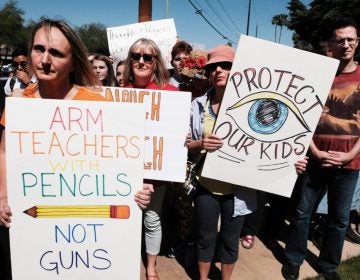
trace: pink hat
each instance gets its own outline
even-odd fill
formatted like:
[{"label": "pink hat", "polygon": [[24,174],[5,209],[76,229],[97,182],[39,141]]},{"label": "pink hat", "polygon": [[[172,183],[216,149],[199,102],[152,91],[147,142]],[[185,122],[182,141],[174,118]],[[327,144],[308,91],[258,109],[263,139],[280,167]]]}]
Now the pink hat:
[{"label": "pink hat", "polygon": [[227,45],[218,45],[218,46],[211,50],[210,50],[207,63],[206,65],[207,65],[220,62],[233,62],[235,54],[235,52],[232,47],[231,47]]}]

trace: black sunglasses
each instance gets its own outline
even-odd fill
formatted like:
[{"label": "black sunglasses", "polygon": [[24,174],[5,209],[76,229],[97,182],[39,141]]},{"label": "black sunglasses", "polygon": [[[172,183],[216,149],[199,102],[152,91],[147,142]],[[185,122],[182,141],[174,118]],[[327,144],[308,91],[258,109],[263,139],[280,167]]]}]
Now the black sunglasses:
[{"label": "black sunglasses", "polygon": [[18,62],[12,62],[13,67],[16,69],[19,67],[20,64],[21,68],[26,69],[26,68],[28,64],[26,61],[21,61],[20,63]]},{"label": "black sunglasses", "polygon": [[223,70],[229,71],[231,69],[232,65],[232,63],[230,62],[217,62],[219,63],[214,63],[207,65],[208,70],[211,72],[216,70],[219,65]]},{"label": "black sunglasses", "polygon": [[154,59],[156,56],[149,54],[143,53],[145,54],[137,53],[132,52],[130,55],[131,59],[137,62],[138,61],[142,58],[141,57],[143,58],[144,62],[149,63],[151,63]]}]

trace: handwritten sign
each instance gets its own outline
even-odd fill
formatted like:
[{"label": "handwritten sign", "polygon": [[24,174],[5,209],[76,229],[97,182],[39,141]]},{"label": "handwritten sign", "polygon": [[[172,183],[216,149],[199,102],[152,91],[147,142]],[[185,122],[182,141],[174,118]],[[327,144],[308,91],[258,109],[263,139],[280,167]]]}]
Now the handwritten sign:
[{"label": "handwritten sign", "polygon": [[[134,200],[134,193],[142,188],[143,170],[144,106],[140,104],[118,104],[106,102],[9,98],[6,105],[7,109],[6,143],[7,151],[7,180],[10,204],[12,208],[13,217],[10,233],[13,280],[32,279],[114,279],[120,276],[124,279],[138,279],[140,275],[141,212]],[[19,118],[18,112],[29,112],[25,118]]]},{"label": "handwritten sign", "polygon": [[113,101],[117,103],[145,103],[145,122],[144,165],[144,178],[177,182],[184,182],[186,170],[187,152],[187,148],[185,144],[186,136],[189,130],[190,113],[191,103],[191,92],[185,92],[171,91],[128,88],[103,87],[103,94],[106,101]]},{"label": "handwritten sign", "polygon": [[177,35],[174,21],[173,18],[161,20],[144,22],[121,26],[107,28],[107,35],[110,55],[119,58],[122,60],[126,59],[129,49],[134,42],[142,37],[152,39],[157,45],[161,51],[162,56],[167,64],[168,69],[173,69],[170,63],[171,59],[171,51],[177,39]]},{"label": "handwritten sign", "polygon": [[208,153],[202,174],[203,176],[269,192],[289,197],[291,193],[297,177],[294,164],[299,159],[304,158],[311,140],[330,89],[338,66],[337,60],[281,45],[245,36],[241,36],[220,110],[214,130],[215,134],[221,137],[224,141],[223,148],[213,153]]}]

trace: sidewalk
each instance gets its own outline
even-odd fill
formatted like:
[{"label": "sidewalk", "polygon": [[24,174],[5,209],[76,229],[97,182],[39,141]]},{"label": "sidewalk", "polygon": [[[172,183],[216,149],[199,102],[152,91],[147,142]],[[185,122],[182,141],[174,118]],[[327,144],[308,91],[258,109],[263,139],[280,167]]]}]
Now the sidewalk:
[{"label": "sidewalk", "polygon": [[[249,250],[244,249],[240,246],[239,258],[236,264],[232,280],[257,280],[261,279],[266,280],[279,280],[283,279],[281,272],[284,243],[280,241],[276,242],[270,247],[274,248],[271,250],[257,237],[253,248]],[[157,263],[158,275],[161,280],[168,280],[197,279],[195,278],[191,278],[182,264],[183,262],[180,255],[178,259],[159,256]],[[316,276],[317,274],[314,269],[319,251],[309,240],[308,245],[308,256],[300,271],[300,279]],[[345,241],[343,252],[342,259],[345,260],[354,256],[360,255],[360,245]],[[221,279],[220,275],[220,271],[217,264],[214,270],[213,268],[209,279],[216,280]],[[146,280],[144,267],[142,264],[141,269],[141,280]]]}]

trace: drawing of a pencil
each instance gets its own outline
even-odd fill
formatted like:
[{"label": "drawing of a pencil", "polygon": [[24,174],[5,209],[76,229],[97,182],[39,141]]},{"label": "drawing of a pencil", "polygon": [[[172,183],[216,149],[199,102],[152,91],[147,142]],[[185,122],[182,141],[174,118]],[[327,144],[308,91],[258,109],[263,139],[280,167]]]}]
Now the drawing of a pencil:
[{"label": "drawing of a pencil", "polygon": [[130,209],[128,205],[71,205],[60,205],[54,206],[43,205],[39,206],[34,206],[22,212],[34,218],[63,218],[70,217],[93,218],[104,218],[127,219],[130,217]]}]

